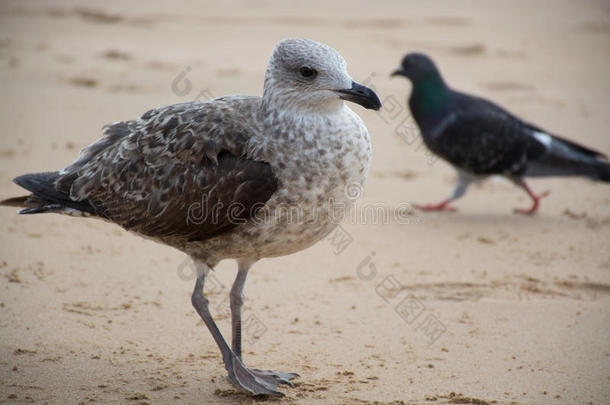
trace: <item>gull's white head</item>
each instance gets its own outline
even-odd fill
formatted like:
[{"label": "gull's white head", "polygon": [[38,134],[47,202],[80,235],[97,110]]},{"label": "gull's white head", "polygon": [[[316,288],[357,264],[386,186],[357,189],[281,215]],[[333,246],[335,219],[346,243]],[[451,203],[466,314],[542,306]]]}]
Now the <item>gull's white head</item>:
[{"label": "gull's white head", "polygon": [[295,110],[305,112],[323,112],[337,110],[342,106],[344,100],[355,102],[366,108],[379,110],[381,104],[377,96],[372,90],[353,81],[347,71],[345,61],[338,52],[329,46],[306,39],[288,39],[277,44],[273,51],[265,77],[263,100],[264,105],[283,110]]}]

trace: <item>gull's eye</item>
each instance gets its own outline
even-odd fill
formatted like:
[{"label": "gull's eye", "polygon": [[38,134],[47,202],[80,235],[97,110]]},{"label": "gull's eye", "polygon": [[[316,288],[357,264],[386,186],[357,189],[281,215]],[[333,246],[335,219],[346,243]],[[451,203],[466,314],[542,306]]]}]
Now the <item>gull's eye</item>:
[{"label": "gull's eye", "polygon": [[307,66],[302,66],[299,70],[299,74],[303,77],[309,79],[313,79],[317,75],[317,71]]}]

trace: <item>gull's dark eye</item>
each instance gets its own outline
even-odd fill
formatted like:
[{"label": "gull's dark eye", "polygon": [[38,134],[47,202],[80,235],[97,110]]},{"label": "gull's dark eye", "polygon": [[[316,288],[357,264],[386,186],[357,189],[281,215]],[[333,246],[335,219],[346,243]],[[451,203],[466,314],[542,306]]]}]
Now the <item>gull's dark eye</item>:
[{"label": "gull's dark eye", "polygon": [[317,75],[317,71],[307,66],[304,66],[299,69],[299,74],[303,77],[308,79],[312,79]]}]

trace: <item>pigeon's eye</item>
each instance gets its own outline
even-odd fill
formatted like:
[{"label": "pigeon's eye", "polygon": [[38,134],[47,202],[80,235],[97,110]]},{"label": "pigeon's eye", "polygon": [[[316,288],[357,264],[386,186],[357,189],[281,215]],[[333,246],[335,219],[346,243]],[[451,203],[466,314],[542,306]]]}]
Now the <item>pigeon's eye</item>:
[{"label": "pigeon's eye", "polygon": [[308,79],[312,79],[316,77],[317,73],[317,71],[307,66],[302,66],[299,70],[299,74],[303,77]]}]

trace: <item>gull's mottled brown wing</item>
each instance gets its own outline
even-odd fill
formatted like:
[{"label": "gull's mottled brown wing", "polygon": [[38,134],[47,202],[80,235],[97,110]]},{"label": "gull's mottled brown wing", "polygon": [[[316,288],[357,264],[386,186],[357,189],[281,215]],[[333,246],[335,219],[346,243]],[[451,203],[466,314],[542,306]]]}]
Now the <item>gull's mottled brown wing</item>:
[{"label": "gull's mottled brown wing", "polygon": [[277,191],[278,181],[269,163],[252,159],[246,154],[253,129],[247,125],[260,99],[243,97],[219,99],[203,103],[198,102],[178,104],[149,111],[138,120],[116,123],[104,128],[105,137],[83,150],[78,160],[63,170],[55,188],[77,201],[87,201],[96,208],[99,215],[128,229],[144,235],[176,243],[201,240],[216,236],[242,224]]}]

